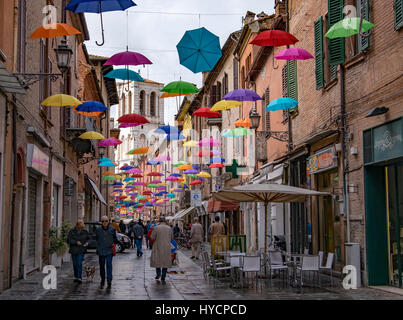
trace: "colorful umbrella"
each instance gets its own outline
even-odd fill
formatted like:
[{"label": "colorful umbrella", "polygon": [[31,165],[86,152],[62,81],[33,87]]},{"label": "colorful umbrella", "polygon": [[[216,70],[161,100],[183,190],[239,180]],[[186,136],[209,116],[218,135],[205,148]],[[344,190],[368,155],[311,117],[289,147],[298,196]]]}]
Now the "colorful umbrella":
[{"label": "colorful umbrella", "polygon": [[199,144],[198,142],[199,146],[209,146],[210,148],[216,146],[220,146],[221,144],[221,142],[213,138],[205,138],[201,140],[200,139]]},{"label": "colorful umbrella", "polygon": [[173,198],[169,200],[171,202],[178,201],[178,199],[174,198]]},{"label": "colorful umbrella", "polygon": [[67,24],[61,23],[50,23],[52,24],[47,24],[43,25],[35,30],[31,35],[30,37],[31,39],[44,38],[52,38],[60,36],[68,36],[77,34],[81,34],[81,32],[72,26]]},{"label": "colorful umbrella", "polygon": [[178,181],[178,178],[176,177],[170,176],[165,179],[167,181],[172,181],[170,182],[177,181]]},{"label": "colorful umbrella", "polygon": [[[351,18],[346,18],[340,21],[333,25],[325,35],[328,39],[343,38],[347,37],[361,33],[364,33],[376,26],[368,21],[364,19],[357,17]],[[362,20],[362,24],[361,29],[359,28]]]},{"label": "colorful umbrella", "polygon": [[242,106],[242,103],[238,101],[230,100],[221,100],[213,105],[213,107],[209,110],[212,111],[218,111],[229,110],[229,109]]},{"label": "colorful umbrella", "polygon": [[212,152],[208,150],[199,150],[199,151],[196,155],[196,156],[201,157],[212,157],[214,156]]},{"label": "colorful umbrella", "polygon": [[131,0],[71,0],[64,10],[69,10],[75,13],[89,12],[90,13],[99,13],[101,16],[102,41],[103,42],[99,44],[97,41],[96,44],[101,47],[104,43],[104,33],[102,13],[110,11],[123,11],[131,7],[137,5]]},{"label": "colorful umbrella", "polygon": [[117,179],[113,176],[105,176],[101,179],[104,181],[113,181]]},{"label": "colorful umbrella", "polygon": [[255,45],[262,46],[272,46],[274,47],[288,45],[293,45],[300,40],[298,40],[298,39],[291,34],[285,31],[281,30],[267,30],[262,32],[253,39],[250,43]]},{"label": "colorful umbrella", "polygon": [[143,182],[139,181],[135,181],[133,184],[133,185],[138,186],[142,186],[145,184]]},{"label": "colorful umbrella", "polygon": [[130,173],[140,173],[141,175],[142,172],[143,171],[137,168],[133,168],[128,170],[125,172]]},{"label": "colorful umbrella", "polygon": [[205,107],[201,107],[203,108],[200,108],[194,112],[193,111],[193,116],[203,117],[210,118],[217,118],[221,117],[221,113],[216,111],[210,111],[210,109]]},{"label": "colorful umbrella", "polygon": [[116,165],[114,163],[105,161],[106,162],[102,162],[97,165],[100,167],[116,167]]},{"label": "colorful umbrella", "polygon": [[151,149],[147,147],[143,147],[139,148],[132,150],[127,153],[127,155],[142,155],[152,152],[152,149]]},{"label": "colorful umbrella", "polygon": [[[144,176],[140,173],[136,173],[131,176],[134,178],[141,178]],[[129,171],[128,169],[127,173]]]},{"label": "colorful umbrella", "polygon": [[124,184],[120,182],[117,182],[112,185],[110,185],[114,187],[117,186],[123,186]]},{"label": "colorful umbrella", "polygon": [[106,61],[104,65],[124,65],[126,66],[131,65],[135,66],[138,65],[149,65],[153,63],[147,58],[143,55],[139,53],[130,51],[127,51],[129,50],[116,54]]},{"label": "colorful umbrella", "polygon": [[161,155],[157,157],[153,160],[158,162],[167,161],[171,161],[171,158],[169,156]]},{"label": "colorful umbrella", "polygon": [[166,136],[166,140],[169,141],[174,141],[185,140],[186,138],[186,137],[179,133],[180,134],[170,134]]},{"label": "colorful umbrella", "polygon": [[179,134],[180,132],[180,130],[176,127],[167,125],[165,126],[161,126],[153,132],[160,134]]},{"label": "colorful umbrella", "polygon": [[149,160],[146,164],[149,165],[153,165],[151,166],[156,165],[162,164],[162,162],[153,160]]},{"label": "colorful umbrella", "polygon": [[194,168],[190,165],[181,165],[176,168],[181,171],[193,169]]},{"label": "colorful umbrella", "polygon": [[168,196],[166,197],[171,198],[175,198],[175,194],[171,193],[170,193],[166,195]]},{"label": "colorful umbrella", "polygon": [[266,111],[272,111],[285,110],[299,106],[298,105],[298,101],[295,100],[291,98],[286,97],[284,98],[279,98],[275,100],[274,100],[266,107]]},{"label": "colorful umbrella", "polygon": [[221,57],[222,55],[219,38],[215,35],[203,27],[202,28],[186,31],[184,35],[177,46],[180,62],[180,63],[195,73],[212,70]]},{"label": "colorful umbrella", "polygon": [[101,140],[98,142],[98,146],[104,147],[115,146],[122,144],[122,141],[118,139],[115,138],[112,138],[108,139]]},{"label": "colorful umbrella", "polygon": [[193,140],[189,141],[188,141],[183,144],[184,147],[196,147],[198,146],[198,142],[196,141],[191,141]]},{"label": "colorful umbrella", "polygon": [[142,124],[140,123],[120,123],[118,127],[119,129],[124,128],[134,127],[139,126]]},{"label": "colorful umbrella", "polygon": [[148,184],[147,187],[150,188],[158,188],[158,185],[156,184]]},{"label": "colorful umbrella", "polygon": [[101,175],[106,176],[111,176],[115,174],[115,173],[111,171],[106,171],[108,172],[105,172]]},{"label": "colorful umbrella", "polygon": [[191,93],[171,93],[165,92],[159,97],[162,99],[167,98],[181,96],[185,96],[193,94]]},{"label": "colorful umbrella", "polygon": [[130,181],[134,181],[135,179],[131,177],[128,177],[123,180],[125,182]]},{"label": "colorful umbrella", "polygon": [[230,92],[223,97],[224,100],[228,100],[243,101],[255,101],[262,100],[262,98],[253,91],[248,89],[238,89]]},{"label": "colorful umbrella", "polygon": [[219,163],[212,163],[214,164],[210,164],[209,167],[210,168],[222,168],[225,166],[223,164]]},{"label": "colorful umbrella", "polygon": [[153,184],[159,184],[163,182],[160,180],[154,180],[150,182]]},{"label": "colorful umbrella", "polygon": [[180,161],[176,163],[172,166],[176,167],[180,167],[178,166],[189,164],[185,161]]},{"label": "colorful umbrella", "polygon": [[209,178],[211,178],[211,175],[209,173],[205,172],[199,172],[201,173],[197,174],[198,177]]},{"label": "colorful umbrella", "polygon": [[83,103],[80,102],[80,101],[72,96],[63,94],[57,94],[47,98],[43,101],[41,103],[42,106],[48,106],[48,107],[52,106],[56,107],[73,106],[77,106]]},{"label": "colorful umbrella", "polygon": [[303,60],[314,59],[314,58],[309,52],[304,49],[300,48],[288,48],[290,49],[285,49],[275,56],[276,59],[281,60]]},{"label": "colorful umbrella", "polygon": [[163,174],[158,172],[151,172],[146,175],[148,176],[163,176]]},{"label": "colorful umbrella", "polygon": [[113,70],[107,74],[106,73],[105,77],[115,79],[125,80],[132,81],[140,82],[144,82],[144,80],[137,72],[130,70],[127,68],[125,69],[117,69]]},{"label": "colorful umbrella", "polygon": [[110,161],[112,160],[106,157],[103,157],[97,160],[100,162],[106,161]]},{"label": "colorful umbrella", "polygon": [[97,140],[102,140],[106,138],[101,134],[97,132],[93,131],[88,131],[90,132],[86,132],[78,137],[78,138],[82,139]]},{"label": "colorful umbrella", "polygon": [[161,92],[176,93],[181,93],[179,94],[186,93],[198,93],[199,91],[195,85],[191,83],[183,81],[175,81],[168,84],[163,88],[162,87]]},{"label": "colorful umbrella", "polygon": [[210,161],[210,163],[224,163],[225,161],[225,159],[223,158],[211,158]]},{"label": "colorful umbrella", "polygon": [[134,167],[133,166],[125,165],[121,167],[120,170],[125,170],[134,169]]},{"label": "colorful umbrella", "polygon": [[141,115],[133,113],[134,114],[127,114],[120,117],[117,121],[120,123],[126,123],[141,124],[145,124],[150,122],[147,119]]},{"label": "colorful umbrella", "polygon": [[199,172],[197,170],[193,169],[188,169],[184,171],[184,174],[196,174]]},{"label": "colorful umbrella", "polygon": [[75,110],[79,112],[93,113],[94,112],[103,112],[108,110],[108,109],[103,103],[96,101],[87,101],[77,106]]},{"label": "colorful umbrella", "polygon": [[193,181],[189,184],[193,186],[194,185],[199,185],[203,183],[201,180],[198,179]]},{"label": "colorful umbrella", "polygon": [[222,134],[223,137],[242,137],[248,135],[253,135],[253,134],[249,129],[243,128],[236,128],[227,131]]}]

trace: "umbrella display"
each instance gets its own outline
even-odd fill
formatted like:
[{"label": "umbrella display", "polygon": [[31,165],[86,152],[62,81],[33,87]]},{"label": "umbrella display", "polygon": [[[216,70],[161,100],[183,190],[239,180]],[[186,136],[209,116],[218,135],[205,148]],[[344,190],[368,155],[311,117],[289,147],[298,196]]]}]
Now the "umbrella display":
[{"label": "umbrella display", "polygon": [[199,185],[203,183],[201,180],[198,179],[193,181],[189,184],[193,186],[194,185]]},{"label": "umbrella display", "polygon": [[104,43],[104,36],[103,17],[101,13],[111,11],[123,11],[131,7],[137,5],[131,0],[71,0],[64,10],[69,10],[75,13],[81,13],[85,12],[92,13],[99,13],[101,18],[102,39],[102,43],[95,42],[98,46],[102,46]]},{"label": "umbrella display", "polygon": [[184,173],[184,174],[188,174],[186,175],[191,174],[196,174],[199,172],[197,170],[193,169],[187,169],[189,170],[185,170]]},{"label": "umbrella display", "polygon": [[116,138],[108,138],[110,139],[106,139],[99,141],[98,146],[104,147],[115,146],[122,144],[122,141]]},{"label": "umbrella display", "polygon": [[178,178],[176,177],[170,176],[165,179],[167,181],[172,181],[170,182],[177,181],[178,181]]},{"label": "umbrella display", "polygon": [[176,168],[181,171],[193,169],[194,168],[190,165],[181,165]]},{"label": "umbrella display", "polygon": [[281,30],[267,30],[262,32],[254,38],[255,39],[250,42],[250,44],[261,46],[273,46],[273,47],[289,45],[293,45],[299,41],[298,39],[291,34],[285,31]]},{"label": "umbrella display", "polygon": [[325,35],[328,39],[342,38],[352,36],[361,33],[367,32],[375,26],[375,25],[368,21],[364,19],[357,17],[353,17],[351,18],[346,18],[340,21],[333,25]]},{"label": "umbrella display", "polygon": [[135,168],[133,166],[125,165],[121,167],[120,170],[127,170]]},{"label": "umbrella display", "polygon": [[101,179],[104,181],[113,181],[117,179],[113,176],[105,176]]},{"label": "umbrella display", "polygon": [[141,178],[144,176],[140,173],[136,173],[131,176],[134,178]]},{"label": "umbrella display", "polygon": [[184,142],[183,146],[186,147],[196,147],[198,146],[198,142],[196,141],[192,141],[191,139],[190,141]]},{"label": "umbrella display", "polygon": [[209,178],[211,178],[211,175],[209,173],[205,172],[199,172],[201,173],[197,174],[198,177]]},{"label": "umbrella display", "polygon": [[250,118],[248,118],[244,120],[242,119],[237,120],[235,123],[234,123],[236,127],[241,127],[250,128],[251,126],[251,122]]},{"label": "umbrella display", "polygon": [[106,176],[110,176],[115,174],[115,173],[111,171],[106,171],[108,172],[105,172],[101,175]]},{"label": "umbrella display", "polygon": [[134,127],[139,126],[142,124],[140,123],[120,123],[118,127],[119,129],[124,128]]},{"label": "umbrella display", "polygon": [[189,164],[185,161],[180,161],[178,162],[173,165],[174,167],[178,167],[182,165],[186,165]]},{"label": "umbrella display", "polygon": [[199,150],[199,151],[196,155],[199,157],[212,157],[214,156],[213,152],[212,152],[208,150]]},{"label": "umbrella display", "polygon": [[48,106],[48,107],[52,106],[56,107],[73,106],[77,106],[83,103],[80,101],[72,96],[63,94],[56,94],[58,95],[53,95],[47,98],[43,101],[41,103],[42,106]]},{"label": "umbrella display", "polygon": [[150,165],[157,165],[162,164],[162,162],[153,160],[150,160],[145,164]]},{"label": "umbrella display", "polygon": [[138,114],[132,113],[134,114],[127,114],[120,117],[117,121],[120,123],[128,123],[141,124],[145,124],[150,122],[144,117]]},{"label": "umbrella display", "polygon": [[163,174],[159,172],[151,172],[146,175],[148,176],[155,176],[155,177],[159,176],[163,176]]},{"label": "umbrella display", "polygon": [[175,81],[168,84],[163,88],[162,87],[161,92],[174,93],[181,93],[179,94],[188,93],[198,93],[199,91],[195,85],[191,83],[183,81]]},{"label": "umbrella display", "polygon": [[147,187],[150,188],[158,188],[158,185],[156,184],[148,184]]},{"label": "umbrella display", "polygon": [[161,126],[153,132],[160,134],[179,134],[180,132],[180,131],[177,127],[166,125],[165,126]]},{"label": "umbrella display", "polygon": [[181,96],[185,96],[193,94],[191,93],[171,93],[165,92],[159,97],[162,99],[167,98]]},{"label": "umbrella display", "polygon": [[128,170],[127,169],[127,173],[142,173],[142,170],[141,170],[137,168],[133,168]]},{"label": "umbrella display", "polygon": [[225,132],[221,135],[224,137],[242,137],[248,135],[253,135],[253,134],[249,129],[243,128],[236,128]]},{"label": "umbrella display", "polygon": [[216,146],[220,146],[221,144],[221,142],[213,138],[205,138],[201,140],[200,139],[199,144],[198,142],[199,146],[209,146],[210,148]]},{"label": "umbrella display", "polygon": [[203,27],[196,29],[186,31],[183,37],[177,45],[177,50],[179,55],[180,63],[181,64],[193,72],[196,73],[212,70],[222,55],[219,38],[215,35]]},{"label": "umbrella display", "polygon": [[146,154],[152,152],[152,151],[153,150],[148,147],[142,147],[140,148],[139,148],[132,150],[127,153],[129,155],[141,155]]},{"label": "umbrella display", "polygon": [[78,137],[78,138],[82,139],[97,140],[102,140],[106,138],[101,134],[97,132],[93,131],[88,131],[90,132],[86,132]]},{"label": "umbrella display", "polygon": [[144,80],[137,72],[130,70],[127,68],[125,69],[116,69],[106,74],[105,77],[115,79],[123,80],[140,82],[144,82]]},{"label": "umbrella display", "polygon": [[214,164],[210,164],[209,167],[210,168],[222,168],[225,166],[223,164],[219,163],[212,163]]},{"label": "umbrella display", "polygon": [[128,177],[123,180],[125,182],[130,181],[134,181],[134,178],[130,177]]},{"label": "umbrella display", "polygon": [[81,34],[81,32],[72,26],[67,24],[61,23],[50,23],[52,24],[47,24],[43,25],[35,30],[30,36],[30,39],[47,38],[52,38],[60,36],[68,36],[77,34]]},{"label": "umbrella display", "polygon": [[114,163],[110,162],[102,162],[97,165],[100,167],[116,167],[116,165]]},{"label": "umbrella display", "polygon": [[104,65],[116,65],[114,66],[125,65],[125,66],[132,65],[134,66],[139,65],[151,65],[152,63],[148,58],[141,54],[136,52],[128,51],[121,52],[114,55],[106,61]]},{"label": "umbrella display", "polygon": [[229,110],[229,109],[242,106],[242,104],[240,101],[228,100],[221,100],[213,105],[213,107],[209,110],[212,111],[218,111]]},{"label": "umbrella display", "polygon": [[167,161],[171,161],[171,158],[169,156],[161,155],[157,157],[153,160],[158,162]]},{"label": "umbrella display", "polygon": [[286,98],[279,98],[275,100],[274,100],[266,107],[266,111],[272,111],[285,110],[299,106],[298,105],[298,101],[295,100],[291,98]]},{"label": "umbrella display", "polygon": [[224,100],[229,100],[242,102],[243,101],[255,101],[262,100],[262,98],[253,91],[248,89],[238,89],[230,92],[223,97]]},{"label": "umbrella display", "polygon": [[96,101],[87,101],[77,106],[75,110],[81,112],[91,113],[96,112],[103,112],[108,110],[108,109],[103,103]]},{"label": "umbrella display", "polygon": [[303,60],[314,59],[314,58],[309,52],[304,49],[300,48],[289,48],[282,51],[274,57],[279,60]]},{"label": "umbrella display", "polygon": [[221,113],[216,111],[211,111],[209,108],[203,107],[201,108],[200,108],[194,112],[193,111],[193,116],[203,117],[210,118],[216,118],[221,117]]}]

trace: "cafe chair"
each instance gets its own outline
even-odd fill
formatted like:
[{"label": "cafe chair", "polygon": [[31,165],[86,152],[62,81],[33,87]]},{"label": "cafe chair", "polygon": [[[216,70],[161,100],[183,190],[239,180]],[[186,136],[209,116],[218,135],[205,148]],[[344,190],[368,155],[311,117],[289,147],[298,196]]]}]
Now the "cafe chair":
[{"label": "cafe chair", "polygon": [[320,271],[324,271],[326,270],[330,271],[331,281],[331,286],[333,286],[333,282],[332,280],[333,276],[332,275],[333,263],[334,257],[334,253],[328,253],[327,259],[326,261],[326,265],[324,266],[320,266]]},{"label": "cafe chair", "polygon": [[320,273],[319,262],[319,255],[304,255],[301,262],[301,266],[297,266],[296,268],[297,274],[299,271],[300,288],[302,288],[303,284],[303,273],[307,271],[311,273],[311,272],[316,273],[318,280],[319,286],[320,288],[320,276],[319,271]]}]

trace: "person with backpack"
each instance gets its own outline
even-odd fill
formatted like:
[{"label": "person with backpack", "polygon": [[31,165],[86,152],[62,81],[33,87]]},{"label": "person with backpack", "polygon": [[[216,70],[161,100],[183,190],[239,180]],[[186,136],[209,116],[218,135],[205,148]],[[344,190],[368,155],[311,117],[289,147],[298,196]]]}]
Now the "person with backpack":
[{"label": "person with backpack", "polygon": [[142,245],[144,233],[144,227],[139,223],[142,221],[138,221],[140,222],[134,224],[133,229],[134,236],[137,249],[137,257],[141,257],[143,254],[142,249]]}]

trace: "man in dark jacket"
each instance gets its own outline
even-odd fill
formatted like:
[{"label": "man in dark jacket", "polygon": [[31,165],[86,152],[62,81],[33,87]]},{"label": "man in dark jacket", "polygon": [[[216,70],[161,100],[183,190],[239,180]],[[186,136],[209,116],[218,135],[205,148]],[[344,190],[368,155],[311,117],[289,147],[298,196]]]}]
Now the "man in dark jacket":
[{"label": "man in dark jacket", "polygon": [[75,278],[74,282],[82,283],[82,262],[87,249],[88,243],[90,237],[88,231],[84,229],[84,223],[82,220],[78,220],[75,228],[71,229],[69,233],[67,238],[67,242],[70,246],[69,252],[71,253]]},{"label": "man in dark jacket", "polygon": [[142,244],[144,233],[144,227],[139,223],[135,223],[133,227],[133,231],[135,239],[137,250],[137,256],[140,257],[143,255],[142,248]]},{"label": "man in dark jacket", "polygon": [[126,226],[123,221],[122,219],[119,224],[119,227],[121,231],[121,233],[126,234]]},{"label": "man in dark jacket", "polygon": [[106,264],[106,269],[107,275],[106,275],[108,286],[107,284],[107,288],[111,288],[112,278],[112,265],[113,253],[112,244],[118,243],[116,235],[116,230],[109,225],[109,220],[107,216],[103,216],[101,219],[102,225],[101,227],[97,228],[96,232],[97,248],[97,253],[99,256],[100,271],[101,281],[101,289],[105,283],[105,262]]}]

